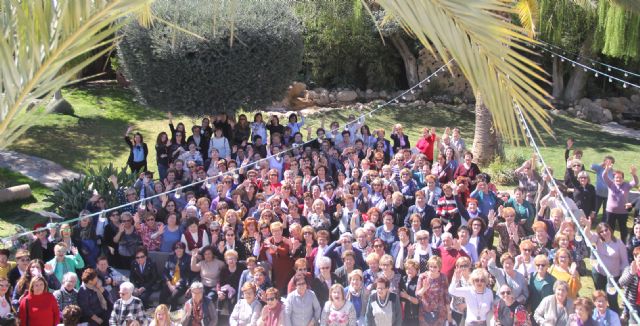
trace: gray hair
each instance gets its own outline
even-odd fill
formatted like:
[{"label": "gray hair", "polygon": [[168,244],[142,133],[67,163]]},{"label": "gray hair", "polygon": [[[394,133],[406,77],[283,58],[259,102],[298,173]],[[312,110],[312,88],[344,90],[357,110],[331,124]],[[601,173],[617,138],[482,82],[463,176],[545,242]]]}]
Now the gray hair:
[{"label": "gray hair", "polygon": [[194,282],[193,282],[190,287],[191,290],[198,289],[203,289],[204,287],[204,285],[200,282],[196,282],[198,281]]},{"label": "gray hair", "polygon": [[557,289],[558,289],[562,287],[563,288],[566,290],[568,290],[569,287],[567,282],[565,281],[560,280],[556,280],[556,281],[553,286],[554,293]]},{"label": "gray hair", "polygon": [[317,263],[318,268],[319,268],[323,266],[327,266],[331,267],[332,262],[330,258],[325,256],[321,256],[323,257],[319,257]]},{"label": "gray hair", "polygon": [[126,291],[130,293],[133,293],[135,286],[130,282],[125,282],[120,285],[120,291]]},{"label": "gray hair", "polygon": [[73,272],[68,272],[63,275],[62,283],[71,282],[77,282],[78,278],[77,274]]},{"label": "gray hair", "polygon": [[453,239],[453,235],[449,232],[444,232],[443,234],[442,232],[441,239],[444,240],[448,238],[449,239]]}]

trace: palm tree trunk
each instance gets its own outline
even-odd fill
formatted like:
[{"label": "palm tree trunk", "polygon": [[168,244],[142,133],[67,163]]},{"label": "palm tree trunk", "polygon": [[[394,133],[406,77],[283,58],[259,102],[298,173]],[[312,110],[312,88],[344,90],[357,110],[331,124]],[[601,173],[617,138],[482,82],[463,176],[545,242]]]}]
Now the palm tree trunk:
[{"label": "palm tree trunk", "polygon": [[404,64],[407,81],[409,87],[411,87],[419,82],[417,60],[415,56],[411,51],[402,37],[400,33],[393,33],[390,37],[391,42],[394,46],[400,55],[402,59]]},{"label": "palm tree trunk", "polygon": [[[585,88],[589,74],[584,71],[582,67],[576,65],[576,66],[572,68],[571,74],[568,82],[564,91],[563,98],[566,104],[571,104],[577,101],[584,96],[585,92]],[[579,57],[586,58],[590,57],[592,52],[591,48],[592,44],[591,39],[588,39],[582,44]]]},{"label": "palm tree trunk", "polygon": [[492,162],[497,157],[504,157],[504,149],[502,143],[502,138],[493,126],[493,119],[491,113],[484,104],[481,93],[476,93],[475,116],[475,128],[473,146],[472,152],[474,156],[474,160],[481,165],[486,165]]},{"label": "palm tree trunk", "polygon": [[554,56],[553,60],[552,73],[552,96],[554,101],[561,101],[564,88],[564,79],[563,66],[559,58]]}]

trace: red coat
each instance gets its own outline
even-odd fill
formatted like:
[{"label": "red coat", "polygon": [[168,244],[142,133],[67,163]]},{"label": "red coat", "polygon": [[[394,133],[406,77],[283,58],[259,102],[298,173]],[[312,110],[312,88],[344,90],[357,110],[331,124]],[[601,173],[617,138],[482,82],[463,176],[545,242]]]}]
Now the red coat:
[{"label": "red coat", "polygon": [[[291,254],[289,245],[282,241],[277,245],[274,241],[272,236],[268,241],[277,246],[275,253],[271,254],[272,278],[275,287],[282,293],[286,293],[288,282],[294,274],[294,260]],[[269,261],[268,258],[270,251],[269,247],[263,244],[260,250],[258,261]]]},{"label": "red coat", "polygon": [[460,257],[469,257],[464,250],[458,250],[453,247],[447,250],[444,246],[439,246],[435,251],[440,257],[442,261],[441,273],[445,274],[447,277],[450,283],[455,270],[455,264],[456,260]]},{"label": "red coat", "polygon": [[422,153],[427,156],[428,160],[433,161],[434,157],[434,147],[436,140],[436,134],[432,134],[428,137],[424,137],[419,140],[416,146],[417,149]]},{"label": "red coat", "polygon": [[[27,314],[29,319],[29,325],[55,326],[59,324],[60,320],[58,303],[53,295],[48,292],[44,292],[43,294],[37,295],[28,294],[20,300],[19,307],[19,312],[20,326],[27,326]],[[27,305],[28,307],[28,314],[27,311]]]}]

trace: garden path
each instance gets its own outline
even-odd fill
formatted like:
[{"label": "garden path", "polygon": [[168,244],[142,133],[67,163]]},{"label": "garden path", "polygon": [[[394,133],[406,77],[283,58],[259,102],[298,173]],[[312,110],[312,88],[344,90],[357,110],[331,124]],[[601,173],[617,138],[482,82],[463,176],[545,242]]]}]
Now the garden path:
[{"label": "garden path", "polygon": [[0,166],[22,174],[32,179],[41,183],[50,188],[54,188],[65,179],[71,179],[79,177],[80,174],[66,169],[60,165],[52,161],[37,157],[8,150],[0,150]]}]

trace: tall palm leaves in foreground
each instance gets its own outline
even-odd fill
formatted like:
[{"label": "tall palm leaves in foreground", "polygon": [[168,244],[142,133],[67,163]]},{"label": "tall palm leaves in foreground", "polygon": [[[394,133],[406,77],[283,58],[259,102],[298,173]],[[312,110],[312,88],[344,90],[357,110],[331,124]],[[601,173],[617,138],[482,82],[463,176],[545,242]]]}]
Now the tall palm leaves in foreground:
[{"label": "tall palm leaves in foreground", "polygon": [[495,128],[513,143],[518,143],[526,139],[518,120],[514,104],[521,106],[528,121],[537,135],[539,125],[548,133],[552,133],[548,123],[550,118],[542,106],[550,106],[547,93],[539,83],[545,81],[544,72],[536,63],[519,53],[530,51],[523,44],[534,41],[527,36],[526,31],[506,20],[504,16],[516,13],[510,0],[378,0],[378,2],[408,30],[412,32],[428,50],[436,51],[445,62],[453,57],[475,92],[482,94],[482,99],[492,114]]},{"label": "tall palm leaves in foreground", "polygon": [[[49,96],[54,91],[60,89],[69,82],[79,71],[99,57],[111,50],[115,33],[125,22],[122,18],[135,13],[137,17],[147,17],[152,0],[0,0],[0,20],[2,31],[0,38],[0,148],[7,146],[29,127],[35,118],[32,111],[25,110],[26,105],[35,99]],[[87,53],[99,49],[96,54],[86,57]],[[64,66],[74,60],[74,65]]]}]

